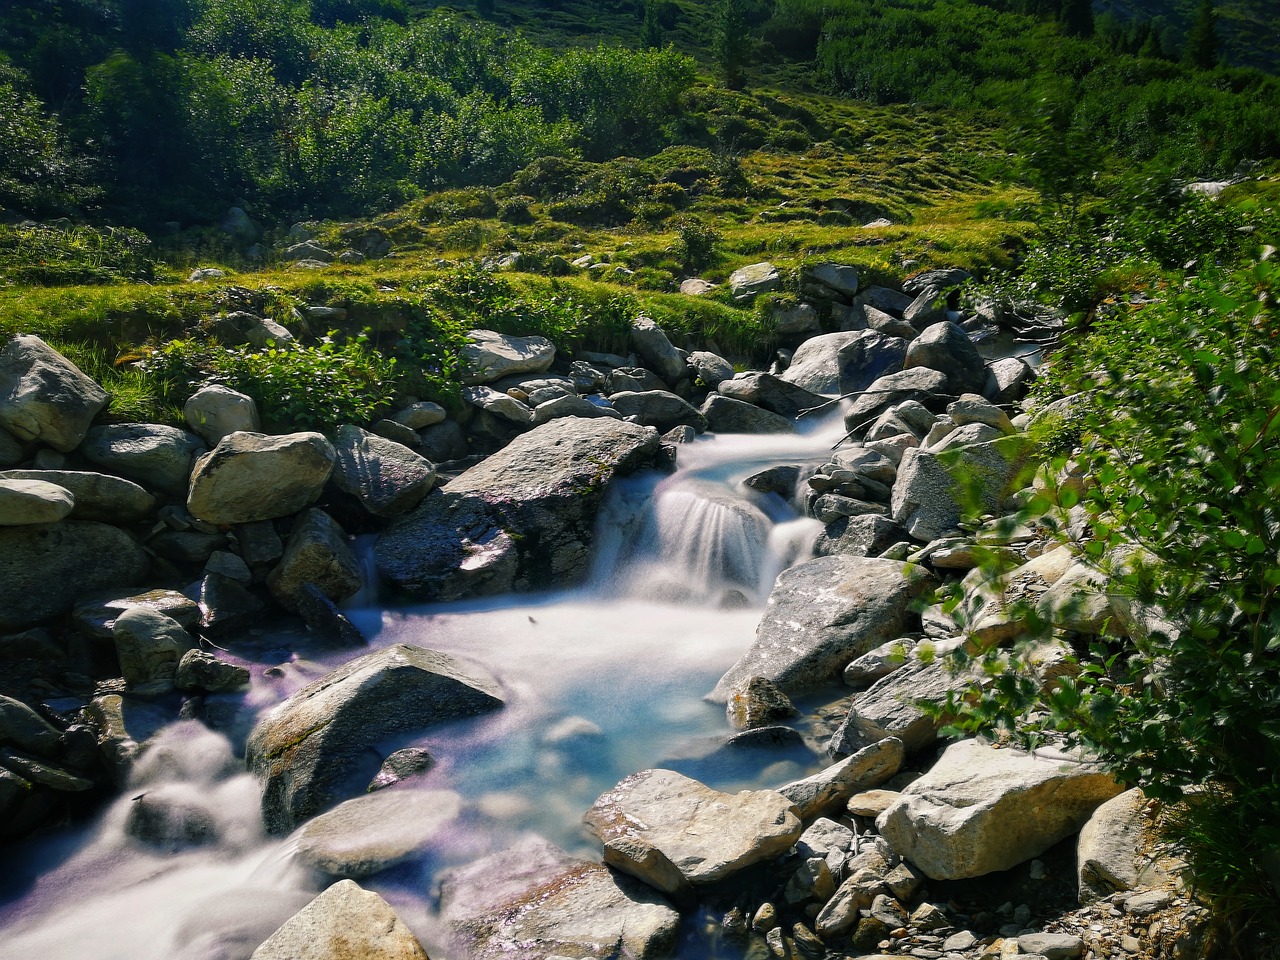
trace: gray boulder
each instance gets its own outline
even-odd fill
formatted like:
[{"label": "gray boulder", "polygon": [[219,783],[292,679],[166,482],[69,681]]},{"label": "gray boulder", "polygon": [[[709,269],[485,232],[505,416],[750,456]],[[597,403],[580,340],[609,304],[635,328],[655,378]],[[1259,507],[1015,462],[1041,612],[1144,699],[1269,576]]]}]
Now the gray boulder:
[{"label": "gray boulder", "polygon": [[676,426],[687,425],[700,433],[707,429],[706,417],[688,402],[675,394],[664,390],[648,390],[635,392],[627,391],[611,394],[608,401],[624,416],[635,418],[636,422],[664,432]]},{"label": "gray boulder", "polygon": [[11,745],[29,753],[51,758],[59,755],[61,733],[27,705],[15,699],[0,695],[0,745]]},{"label": "gray boulder", "polygon": [[794,430],[794,423],[787,418],[748,403],[717,394],[710,394],[699,411],[706,420],[707,429],[715,433],[788,433]]},{"label": "gray boulder", "polygon": [[898,854],[935,880],[963,879],[1005,870],[1041,854],[1052,845],[1078,831],[1100,805],[1124,789],[1099,766],[1066,754],[999,749],[975,739],[952,744],[929,771],[904,789],[900,798],[877,818],[877,829]]},{"label": "gray boulder", "polygon": [[729,286],[735,300],[748,300],[759,294],[774,291],[781,285],[781,274],[777,267],[767,262],[761,262],[740,268],[731,274],[728,281]]},{"label": "gray boulder", "polygon": [[363,890],[353,880],[343,880],[329,887],[304,908],[288,920],[254,951],[250,960],[353,960],[376,957],[380,960],[428,960],[428,956],[414,935],[385,900],[376,893]]},{"label": "gray boulder", "polygon": [[767,323],[774,333],[785,336],[812,333],[821,329],[821,322],[817,311],[812,304],[802,302],[797,303],[784,298],[767,305],[763,313]]},{"label": "gray boulder", "polygon": [[797,348],[786,371],[780,375],[780,379],[799,386],[813,393],[834,395],[841,392],[841,353],[845,346],[865,335],[865,331],[831,333],[813,337],[807,340]]},{"label": "gray boulder", "polygon": [[248,688],[250,681],[249,669],[226,661],[211,653],[193,648],[182,655],[174,675],[174,685],[179,691],[195,693],[228,693]]},{"label": "gray boulder", "polygon": [[707,351],[693,351],[688,358],[688,367],[694,378],[708,389],[714,390],[722,381],[731,380],[734,375],[733,365],[729,361],[718,355]]},{"label": "gray boulder", "polygon": [[178,591],[157,589],[143,592],[113,591],[79,597],[71,612],[71,619],[78,629],[89,636],[101,639],[111,639],[115,620],[123,611],[135,607],[145,607],[164,614],[179,622],[185,629],[192,630],[199,626],[200,614],[198,604]]},{"label": "gray boulder", "polygon": [[319,498],[334,467],[335,455],[331,444],[319,433],[307,432],[273,436],[239,431],[223,438],[212,451],[199,458],[192,471],[186,506],[196,518],[215,524],[240,524],[290,515],[299,511]]},{"label": "gray boulder", "polygon": [[195,435],[169,426],[154,424],[122,424],[96,427],[89,430],[80,449],[87,459],[111,472],[127,477],[142,485],[175,496],[185,493],[194,460],[205,450],[204,443]]},{"label": "gray boulder", "polygon": [[906,754],[902,742],[890,737],[873,744],[809,777],[782,786],[777,790],[795,805],[802,820],[809,822],[816,817],[839,810],[857,793],[876,788],[896,775],[902,767]]},{"label": "gray boulder", "polygon": [[404,513],[416,506],[435,484],[437,477],[434,466],[427,460],[401,444],[385,439],[353,425],[342,425],[334,433],[333,444],[336,460],[331,480],[338,489],[357,498],[368,512],[378,517],[390,517]]},{"label": "gray boulder", "polygon": [[137,484],[119,477],[90,471],[48,470],[9,470],[0,473],[0,480],[39,480],[62,487],[71,493],[75,501],[70,516],[74,519],[126,524],[138,522],[150,516],[156,508],[156,498]]},{"label": "gray boulder", "polygon": [[836,680],[849,662],[869,650],[902,634],[908,627],[913,603],[937,584],[923,568],[891,560],[840,555],[814,559],[790,568],[779,575],[751,647],[720,680],[711,696],[723,702],[737,684],[748,677],[761,676],[773,681],[786,692],[795,693]]},{"label": "gray boulder", "polygon": [[933,324],[945,321],[947,317],[947,299],[944,291],[936,287],[926,287],[920,291],[902,313],[902,319],[918,330],[922,330]]},{"label": "gray boulder", "polygon": [[972,274],[960,268],[943,268],[931,270],[922,271],[907,279],[903,284],[903,290],[906,295],[914,296],[929,289],[948,290],[973,280]]},{"label": "gray boulder", "polygon": [[349,795],[361,791],[377,770],[377,757],[368,748],[376,742],[396,734],[419,730],[444,721],[490,711],[504,704],[497,681],[474,666],[467,666],[447,655],[402,643],[354,659],[299,691],[259,719],[246,745],[246,763],[264,781],[263,810],[267,829],[276,834],[285,833]]},{"label": "gray boulder", "polygon": [[641,316],[631,323],[630,342],[632,347],[650,369],[654,370],[667,384],[673,387],[688,377],[685,355],[673,345],[659,326],[650,318]]},{"label": "gray boulder", "polygon": [[34,479],[14,479],[0,478],[0,526],[17,526],[42,523],[53,523],[63,519],[73,512],[75,502],[74,496],[67,489],[52,483]]},{"label": "gray boulder", "polygon": [[15,466],[21,462],[24,458],[23,446],[12,433],[0,426],[0,468],[5,468]]},{"label": "gray boulder", "polygon": [[554,361],[556,351],[550,341],[542,337],[518,337],[477,329],[468,332],[470,343],[463,348],[463,358],[467,365],[460,378],[463,383],[469,385],[489,384],[506,376],[519,373],[539,373],[548,369]]},{"label": "gray boulder", "polygon": [[1157,816],[1152,812],[1150,799],[1139,789],[1133,788],[1108,800],[1096,809],[1080,832],[1076,847],[1078,894],[1081,903],[1092,903],[1106,898],[1117,892],[1165,886],[1176,867],[1168,855],[1161,855],[1162,844]]},{"label": "gray boulder", "polygon": [[330,879],[359,879],[376,874],[413,858],[455,821],[461,811],[461,798],[456,792],[445,790],[381,790],[343,802],[333,809],[307,822],[295,833],[296,860]]},{"label": "gray boulder", "polygon": [[[213,318],[210,331],[225,345],[249,344],[260,348],[274,345],[291,343],[295,338],[285,327],[273,320],[245,311],[235,311]],[[317,261],[323,265],[328,263]]]},{"label": "gray boulder", "polygon": [[743,791],[735,795],[721,793],[671,770],[651,769],[631,775],[599,797],[582,820],[604,843],[604,862],[684,901],[698,889],[709,887],[754,864],[766,861],[788,851],[802,833],[802,824],[791,801],[774,791]]},{"label": "gray boulder", "polygon": [[951,392],[957,394],[974,393],[981,394],[986,388],[988,376],[985,362],[965,330],[953,322],[946,321],[932,324],[910,343],[903,368],[926,367],[946,373]]},{"label": "gray boulder", "polygon": [[558,418],[521,436],[493,456],[464,472],[410,513],[394,520],[377,542],[376,557],[380,575],[404,591],[423,598],[450,599],[469,594],[565,585],[586,576],[596,512],[613,475],[625,475],[651,462],[659,448],[658,431],[622,420]]},{"label": "gray boulder", "polygon": [[41,443],[61,452],[69,452],[80,445],[93,419],[108,403],[108,394],[69,361],[36,335],[19,335],[8,342],[0,352],[0,426],[21,441]]},{"label": "gray boulder", "polygon": [[827,262],[808,265],[802,268],[800,275],[801,292],[806,295],[820,299],[837,300],[847,303],[851,302],[858,291],[859,277],[857,268],[849,265]]},{"label": "gray boulder", "polygon": [[674,953],[680,915],[651,888],[598,864],[577,859],[533,835],[507,849],[446,874],[441,885],[442,918],[461,954],[481,960],[548,960],[552,957],[608,960],[615,957],[656,960]]},{"label": "gray boulder", "polygon": [[312,583],[329,599],[339,602],[357,593],[362,583],[360,567],[341,527],[325,512],[312,507],[297,519],[287,541],[285,552],[280,562],[267,576],[267,585],[275,599],[287,610],[298,610],[300,592],[305,584]]},{"label": "gray boulder", "polygon": [[535,425],[540,425],[554,419],[569,417],[622,419],[622,414],[607,402],[597,403],[584,397],[569,395],[539,403],[534,410],[533,421]]},{"label": "gray boulder", "polygon": [[533,409],[521,400],[506,393],[485,385],[465,387],[460,395],[465,402],[494,417],[520,427],[526,427],[533,423]]},{"label": "gray boulder", "polygon": [[211,446],[215,445],[224,437],[236,431],[258,432],[261,428],[257,406],[252,398],[225,385],[215,384],[203,387],[190,397],[184,406],[184,416],[189,426]]},{"label": "gray boulder", "polygon": [[995,361],[989,365],[989,374],[987,386],[982,393],[995,404],[1010,404],[1018,402],[1024,398],[1030,385],[1036,378],[1036,372],[1027,362],[1016,357],[1007,357]]},{"label": "gray boulder", "polygon": [[906,308],[912,303],[914,296],[889,288],[873,285],[862,289],[855,297],[853,302],[855,306],[868,306],[895,317],[901,317]]},{"label": "gray boulder", "polygon": [[443,406],[434,402],[422,401],[414,403],[395,413],[391,419],[415,431],[443,422],[447,416],[447,412]]},{"label": "gray boulder", "polygon": [[846,429],[860,433],[866,431],[882,413],[907,401],[914,401],[929,409],[941,409],[949,398],[947,394],[949,383],[946,374],[928,367],[916,367],[880,377],[870,384],[854,401],[844,416]]},{"label": "gray boulder", "polygon": [[716,389],[719,394],[759,406],[785,417],[795,418],[803,411],[822,406],[828,402],[829,398],[788,382],[771,374],[759,372],[751,372],[720,383]]},{"label": "gray boulder", "polygon": [[880,378],[900,372],[903,368],[908,347],[907,340],[875,330],[854,331],[842,346],[836,358],[837,383],[835,388],[841,395],[865,391]]},{"label": "gray boulder", "polygon": [[137,584],[146,575],[149,565],[147,555],[135,540],[118,528],[90,521],[65,520],[58,523],[0,528],[0,631],[19,630],[67,612],[80,596],[110,587]]},{"label": "gray boulder", "polygon": [[116,652],[127,689],[145,694],[164,693],[174,689],[174,680],[179,662],[185,654],[195,646],[194,640],[177,621],[152,609],[139,606],[124,611],[115,620],[112,631]]},{"label": "gray boulder", "polygon": [[665,390],[668,386],[659,376],[646,368],[630,366],[624,366],[614,369],[608,376],[608,394],[623,392],[636,392],[654,390]]}]

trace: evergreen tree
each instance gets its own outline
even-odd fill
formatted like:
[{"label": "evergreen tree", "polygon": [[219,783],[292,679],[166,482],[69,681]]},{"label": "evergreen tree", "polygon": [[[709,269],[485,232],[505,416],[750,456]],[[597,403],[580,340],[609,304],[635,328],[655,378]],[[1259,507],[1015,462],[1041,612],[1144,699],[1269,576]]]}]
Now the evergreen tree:
[{"label": "evergreen tree", "polygon": [[645,0],[643,10],[643,19],[641,37],[641,46],[647,49],[656,49],[661,47],[663,31],[659,19],[659,0]]},{"label": "evergreen tree", "polygon": [[1094,31],[1094,20],[1091,0],[1063,0],[1060,10],[1060,20],[1065,31],[1069,36],[1084,37],[1092,36]]},{"label": "evergreen tree", "polygon": [[713,29],[712,50],[716,65],[727,87],[738,90],[742,85],[744,67],[750,55],[752,45],[749,30],[749,13],[747,0],[718,0],[713,13]]},{"label": "evergreen tree", "polygon": [[1217,66],[1219,59],[1219,38],[1217,30],[1217,14],[1212,0],[1201,0],[1195,19],[1188,34],[1183,56],[1184,62],[1195,67],[1208,70]]}]

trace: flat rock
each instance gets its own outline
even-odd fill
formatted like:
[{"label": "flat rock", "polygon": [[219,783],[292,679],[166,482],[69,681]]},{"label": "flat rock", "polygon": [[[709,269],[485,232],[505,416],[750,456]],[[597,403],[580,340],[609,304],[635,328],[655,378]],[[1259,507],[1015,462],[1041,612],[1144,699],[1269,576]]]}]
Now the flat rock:
[{"label": "flat rock", "polygon": [[802,833],[802,824],[791,801],[775,791],[744,791],[737,794],[724,794],[671,770],[650,769],[629,776],[599,798],[582,820],[604,843],[604,863],[638,878],[663,892],[685,899],[696,889],[714,885],[747,867],[787,852]]},{"label": "flat rock", "polygon": [[461,811],[461,798],[456,792],[444,790],[422,791],[402,789],[379,791],[346,801],[304,824],[295,835],[297,861],[332,879],[360,879],[380,872],[412,858],[456,819]]},{"label": "flat rock", "polygon": [[41,443],[66,454],[80,445],[94,418],[108,403],[108,394],[68,360],[35,335],[19,335],[8,342],[0,352],[0,426],[20,441]]},{"label": "flat rock", "polygon": [[894,738],[887,738],[873,744],[809,777],[781,786],[778,791],[794,803],[806,823],[817,816],[835,812],[854,795],[880,786],[898,773],[906,756],[902,742]]},{"label": "flat rock", "polygon": [[134,539],[116,527],[90,521],[66,520],[56,523],[0,528],[0,631],[19,630],[67,612],[82,595],[112,587],[136,584],[146,575],[150,565],[147,555]]},{"label": "flat rock", "polygon": [[1077,843],[1077,863],[1078,895],[1081,903],[1092,903],[1118,892],[1163,885],[1169,878],[1166,860],[1158,855],[1161,843],[1155,820],[1148,812],[1149,799],[1139,788],[1133,788],[1110,799],[1097,808],[1081,830]]},{"label": "flat rock", "polygon": [[717,394],[709,394],[700,411],[707,425],[707,429],[715,433],[788,433],[794,430],[794,423],[785,417],[748,403]]},{"label": "flat rock", "polygon": [[441,884],[442,918],[460,952],[477,960],[548,960],[553,957],[652,960],[668,956],[674,951],[680,915],[652,888],[600,865],[574,858],[538,837],[527,837],[517,845],[447,874]]},{"label": "flat rock", "polygon": [[468,332],[470,342],[463,349],[462,354],[467,365],[460,377],[461,382],[468,385],[488,384],[507,376],[519,373],[539,373],[548,369],[555,360],[555,347],[544,336],[518,337],[487,330],[476,329]]},{"label": "flat rock", "polygon": [[677,426],[688,425],[700,433],[707,429],[707,421],[704,415],[687,401],[667,390],[646,390],[642,391],[624,391],[611,394],[608,401],[625,417],[634,418],[636,422],[664,432]]},{"label": "flat rock", "polygon": [[1059,754],[1030,754],[1012,749],[999,749],[975,739],[952,744],[930,770],[903,790],[901,798],[877,819],[877,829],[896,851],[931,878],[941,880],[975,877],[1008,869],[1036,856],[1080,829],[1097,807],[1124,789],[1099,766]]},{"label": "flat rock", "polygon": [[755,675],[769,679],[790,694],[834,681],[851,660],[905,632],[914,602],[937,584],[924,568],[891,560],[841,555],[817,558],[789,568],[778,577],[751,647],[722,678],[711,695],[722,702],[738,682]]},{"label": "flat rock", "polygon": [[318,499],[334,467],[335,453],[328,440],[318,433],[306,432],[274,436],[239,431],[223,438],[212,451],[199,458],[192,470],[186,508],[197,518],[214,524],[239,524],[285,516],[298,512]]},{"label": "flat rock", "polygon": [[553,420],[525,434],[429,496],[414,511],[392,521],[375,546],[380,576],[405,592],[426,599],[451,599],[471,594],[567,585],[584,577],[589,568],[596,513],[611,479],[651,463],[659,448],[658,432],[654,429],[622,421],[570,417]]},{"label": "flat rock", "polygon": [[74,510],[75,500],[73,494],[61,486],[40,480],[0,478],[0,526],[17,526],[42,523],[54,523],[68,516]]},{"label": "flat rock", "polygon": [[327,889],[285,923],[252,953],[250,960],[367,960],[375,957],[379,960],[428,960],[428,956],[412,933],[395,912],[378,894],[363,890],[353,880],[342,880]]},{"label": "flat rock", "polygon": [[99,521],[117,524],[128,524],[142,521],[154,513],[157,503],[156,498],[136,483],[112,475],[89,471],[20,469],[0,472],[0,480],[41,480],[69,490],[76,502],[69,516],[74,519]]},{"label": "flat rock", "polygon": [[504,704],[496,679],[447,655],[419,647],[398,644],[355,659],[299,691],[265,715],[252,730],[246,749],[246,764],[264,780],[263,811],[268,830],[282,834],[366,785],[375,770],[367,769],[371,760],[377,761],[367,749],[373,743],[394,734],[418,730],[443,721],[493,710]]}]

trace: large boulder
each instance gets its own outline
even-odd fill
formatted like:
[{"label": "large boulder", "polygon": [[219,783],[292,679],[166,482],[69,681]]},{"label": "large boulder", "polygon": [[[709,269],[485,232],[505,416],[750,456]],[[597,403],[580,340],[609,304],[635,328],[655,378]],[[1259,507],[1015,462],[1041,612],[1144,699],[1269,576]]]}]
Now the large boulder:
[{"label": "large boulder", "polygon": [[210,446],[214,446],[224,437],[237,431],[256,432],[261,430],[258,410],[255,401],[247,395],[221,384],[212,384],[201,388],[189,398],[184,407],[184,417],[193,431],[201,436]]},{"label": "large boulder", "polygon": [[701,433],[707,429],[706,419],[699,410],[677,395],[666,390],[647,390],[643,391],[626,391],[610,394],[609,401],[623,416],[633,418],[638,423],[656,428],[661,433],[678,426],[686,425]]},{"label": "large boulder", "polygon": [[845,412],[844,421],[847,430],[861,434],[884,412],[907,401],[915,401],[929,409],[939,410],[946,405],[949,383],[946,374],[928,367],[917,367],[882,376],[868,385]]},{"label": "large boulder", "polygon": [[800,274],[801,294],[817,299],[836,300],[846,303],[851,303],[858,290],[859,278],[857,267],[830,262],[805,265]]},{"label": "large boulder", "polygon": [[772,264],[765,261],[740,268],[731,274],[728,281],[730,289],[735,300],[748,300],[759,294],[776,290],[781,284],[781,272]]},{"label": "large boulder", "polygon": [[319,498],[334,467],[335,455],[331,444],[320,433],[306,432],[275,436],[238,431],[223,438],[212,451],[199,458],[192,471],[186,506],[196,518],[215,524],[239,524],[285,516],[298,512]]},{"label": "large boulder", "polygon": [[886,738],[875,743],[809,777],[783,785],[778,791],[794,803],[803,821],[808,822],[821,815],[836,812],[855,794],[878,787],[897,774],[902,767],[906,754],[902,741],[892,738]]},{"label": "large boulder", "polygon": [[1097,808],[1081,830],[1077,843],[1078,896],[1081,903],[1091,903],[1108,897],[1117,892],[1165,885],[1174,866],[1167,855],[1159,854],[1164,848],[1152,802],[1139,788],[1133,788],[1110,799]]},{"label": "large boulder", "polygon": [[865,335],[868,331],[852,331],[831,333],[813,337],[807,340],[796,349],[787,370],[780,375],[780,379],[799,386],[813,393],[834,395],[841,392],[841,367],[840,358],[842,349],[851,342]]},{"label": "large boulder", "polygon": [[67,612],[80,596],[97,590],[140,583],[149,568],[148,557],[139,544],[123,530],[97,522],[66,520],[56,523],[0,528],[0,631],[19,630]]},{"label": "large boulder", "polygon": [[70,491],[53,483],[32,479],[10,479],[0,478],[0,526],[16,526],[57,522],[72,514],[76,500]]},{"label": "large boulder", "polygon": [[706,421],[708,430],[717,433],[788,433],[794,431],[794,424],[790,419],[748,403],[718,394],[709,394],[700,411]]},{"label": "large boulder", "polygon": [[95,427],[89,430],[80,449],[87,459],[111,472],[124,476],[144,486],[175,496],[185,493],[193,462],[205,449],[203,442],[195,435],[176,428],[157,424],[120,424]]},{"label": "large boulder", "polygon": [[1124,789],[1099,766],[1068,755],[1048,751],[1033,753],[997,748],[979,740],[967,740],[951,745],[929,771],[904,789],[900,798],[877,818],[877,829],[900,855],[935,880],[963,879],[1009,869],[1042,853],[1057,842],[1077,832],[1100,805]]},{"label": "large boulder", "polygon": [[754,864],[767,861],[788,851],[802,833],[802,824],[791,801],[775,791],[743,791],[737,794],[725,794],[671,770],[651,769],[631,775],[599,797],[582,820],[604,843],[604,862],[684,901],[698,889],[712,886]]},{"label": "large boulder", "polygon": [[8,342],[0,352],[0,426],[21,441],[37,441],[62,452],[69,452],[81,444],[93,419],[108,403],[109,395],[73,364],[35,335],[20,335]]},{"label": "large boulder", "polygon": [[902,371],[908,348],[907,341],[898,336],[889,335],[876,330],[857,331],[841,348],[837,358],[838,380],[837,388],[840,394],[856,393],[866,390],[880,378]]},{"label": "large boulder", "polygon": [[1018,434],[937,453],[911,448],[904,451],[893,490],[891,505],[893,519],[918,541],[929,542],[954,529],[965,514],[999,513],[1006,498],[1020,486],[1032,451],[1032,445],[1025,435]]},{"label": "large boulder", "polygon": [[347,801],[304,824],[295,835],[296,859],[314,871],[333,879],[358,879],[378,873],[412,858],[455,821],[461,810],[461,798],[456,792],[444,790],[405,790],[379,790]]},{"label": "large boulder", "polygon": [[560,418],[534,429],[426,498],[416,510],[393,521],[377,543],[376,556],[380,575],[404,591],[423,598],[450,599],[469,594],[565,585],[586,576],[596,513],[612,476],[627,474],[651,462],[660,447],[656,429],[609,419]]},{"label": "large boulder", "polygon": [[469,342],[463,349],[463,358],[468,365],[459,378],[466,385],[488,384],[507,376],[519,373],[539,373],[548,369],[554,361],[556,350],[550,341],[542,337],[518,337],[477,329],[468,332]]},{"label": "large boulder", "polygon": [[380,960],[428,960],[428,956],[414,935],[385,900],[376,893],[364,890],[351,880],[342,880],[326,889],[309,904],[288,920],[254,951],[250,960],[354,960],[376,957]]},{"label": "large boulder", "polygon": [[720,680],[711,696],[723,702],[739,682],[756,675],[770,679],[789,695],[837,680],[848,663],[869,650],[906,632],[914,603],[937,584],[922,567],[887,559],[840,555],[817,558],[789,568],[778,577],[751,647]]},{"label": "large boulder", "polygon": [[194,640],[177,621],[155,610],[142,606],[136,606],[123,611],[113,623],[113,639],[126,688],[133,692],[152,694],[172,691],[179,662],[186,653],[195,647]]},{"label": "large boulder", "polygon": [[719,394],[759,406],[785,417],[796,418],[802,411],[820,407],[828,403],[828,398],[768,373],[751,372],[720,383],[716,389]]},{"label": "large boulder", "polygon": [[652,319],[645,317],[639,317],[631,324],[630,341],[632,346],[648,367],[657,373],[672,388],[688,377],[687,363],[684,354],[671,343],[662,329]]},{"label": "large boulder", "polygon": [[390,517],[404,513],[416,506],[436,483],[435,467],[427,460],[403,445],[368,432],[355,425],[342,425],[335,432],[333,442],[337,462],[331,479],[339,489],[357,498],[368,512],[378,517]]},{"label": "large boulder", "polygon": [[654,960],[673,953],[680,916],[654,889],[598,864],[576,859],[538,837],[528,837],[512,847],[446,874],[441,884],[441,917],[462,954],[479,960],[545,960],[549,957]]},{"label": "large boulder", "polygon": [[299,517],[291,531],[283,558],[267,577],[267,585],[277,602],[291,611],[298,610],[300,594],[305,584],[313,584],[323,595],[338,603],[357,593],[362,583],[360,567],[342,529],[327,513],[312,507]]},{"label": "large boulder", "polygon": [[368,747],[391,735],[423,729],[439,722],[494,710],[503,704],[497,680],[445,654],[401,643],[353,660],[295,693],[260,719],[250,735],[246,749],[246,764],[264,780],[263,808],[266,825],[272,833],[284,833],[348,795],[360,792],[377,771],[377,757]]},{"label": "large boulder", "polygon": [[941,371],[947,375],[949,387],[954,394],[982,393],[987,385],[988,373],[983,359],[964,329],[952,322],[945,321],[928,326],[910,343],[904,363],[904,368],[925,367]]},{"label": "large boulder", "polygon": [[0,480],[39,480],[62,487],[73,495],[75,503],[70,515],[74,520],[93,520],[121,524],[133,523],[146,519],[155,510],[157,499],[137,484],[119,477],[90,471],[20,469],[0,472]]}]

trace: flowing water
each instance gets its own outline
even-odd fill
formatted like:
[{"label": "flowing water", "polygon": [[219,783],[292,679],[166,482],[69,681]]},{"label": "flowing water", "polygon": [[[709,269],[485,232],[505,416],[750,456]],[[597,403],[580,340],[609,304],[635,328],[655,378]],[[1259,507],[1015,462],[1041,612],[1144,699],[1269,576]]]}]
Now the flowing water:
[{"label": "flowing water", "polygon": [[[668,477],[649,472],[619,481],[601,513],[593,574],[588,585],[573,591],[384,610],[367,589],[347,613],[375,647],[406,641],[481,663],[503,683],[508,705],[491,715],[430,729],[417,738],[378,745],[382,754],[407,744],[426,747],[437,761],[429,773],[394,789],[454,790],[464,799],[462,815],[413,862],[360,882],[388,899],[435,957],[450,955],[434,911],[440,870],[504,848],[523,833],[536,832],[572,852],[597,860],[599,851],[579,820],[598,795],[629,773],[657,765],[677,769],[722,790],[775,786],[818,769],[822,761],[805,747],[728,751],[724,709],[702,698],[750,643],[774,578],[782,568],[808,556],[818,524],[798,518],[782,496],[750,492],[740,480],[774,464],[818,467],[841,432],[832,422],[799,436],[703,438],[680,449],[680,471]],[[129,788],[89,827],[23,846],[0,880],[0,960],[208,960],[247,953],[317,892],[314,878],[294,863],[291,840],[270,839],[262,833],[258,785],[236,759],[251,718],[352,655],[309,658],[288,655],[288,639],[261,635],[236,652],[251,667],[250,716],[224,736],[190,720],[166,727],[138,765]],[[199,813],[200,830],[146,846],[130,836],[130,818],[139,814],[138,794],[156,794]]]}]

